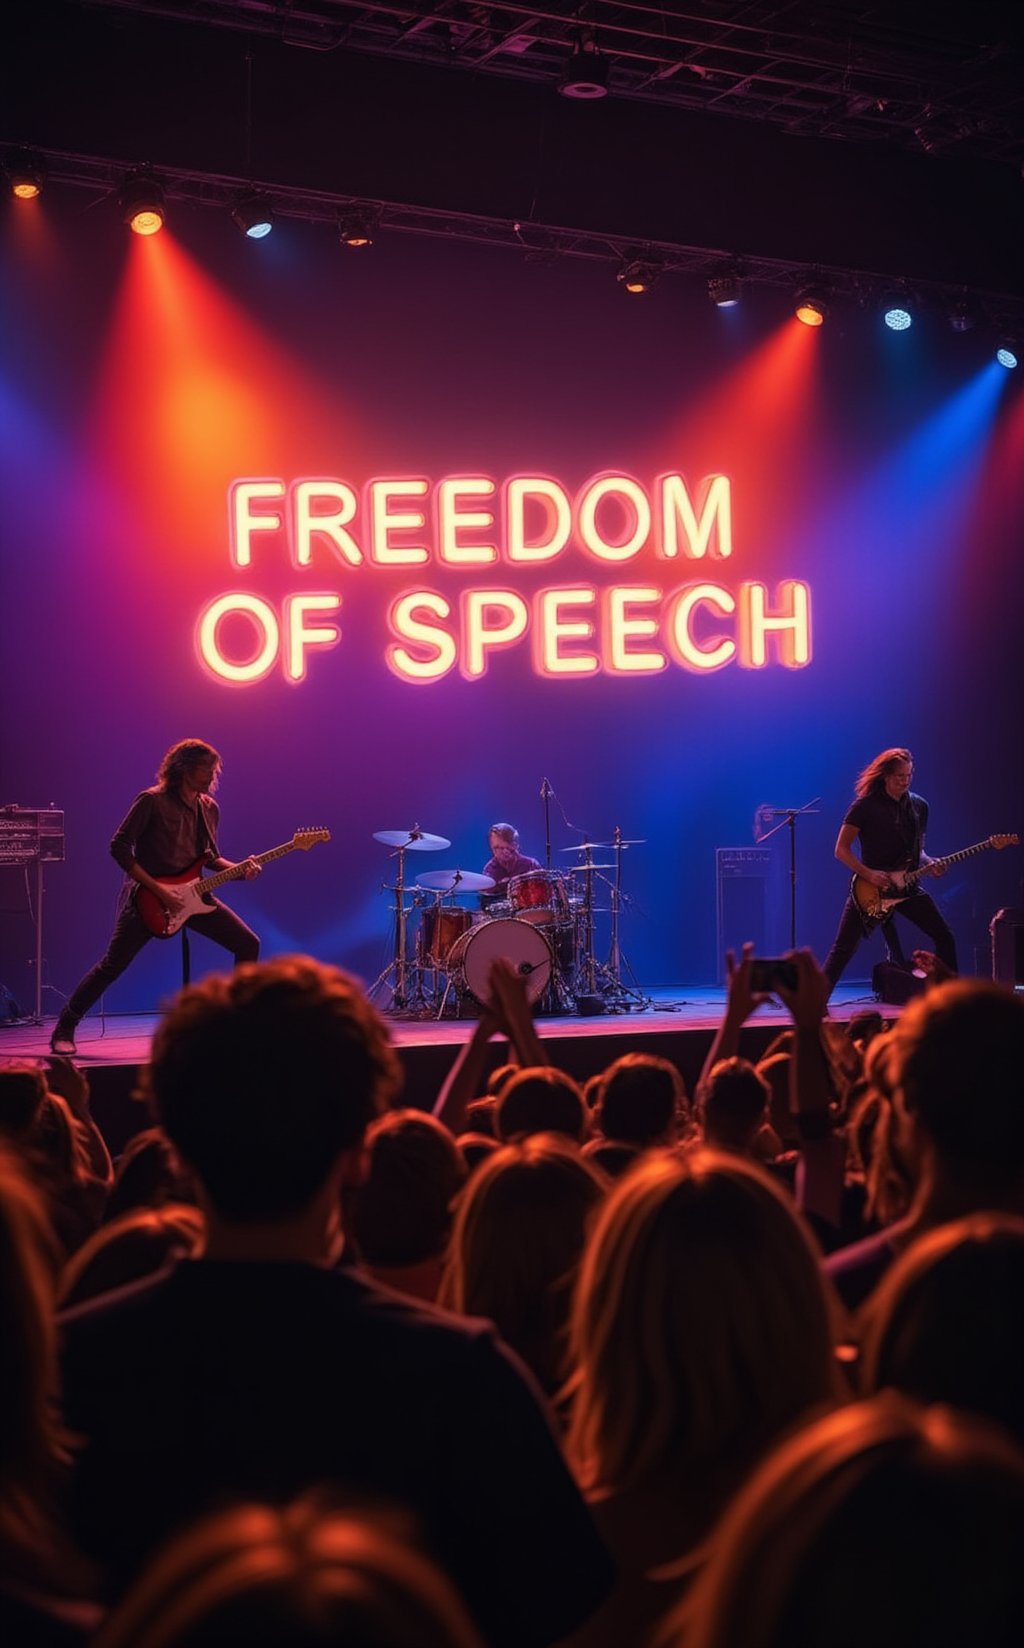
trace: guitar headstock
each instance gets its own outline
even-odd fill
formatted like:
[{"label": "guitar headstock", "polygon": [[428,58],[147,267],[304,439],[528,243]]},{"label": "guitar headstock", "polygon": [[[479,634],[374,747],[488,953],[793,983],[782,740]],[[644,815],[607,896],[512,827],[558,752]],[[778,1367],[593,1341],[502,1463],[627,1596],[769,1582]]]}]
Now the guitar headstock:
[{"label": "guitar headstock", "polygon": [[1020,840],[1019,834],[1000,834],[989,837],[989,845],[997,850],[1001,850],[1008,846],[1018,845]]},{"label": "guitar headstock", "polygon": [[308,850],[314,845],[320,842],[326,842],[330,840],[330,831],[325,828],[307,828],[296,831],[293,836],[293,846],[300,850]]}]

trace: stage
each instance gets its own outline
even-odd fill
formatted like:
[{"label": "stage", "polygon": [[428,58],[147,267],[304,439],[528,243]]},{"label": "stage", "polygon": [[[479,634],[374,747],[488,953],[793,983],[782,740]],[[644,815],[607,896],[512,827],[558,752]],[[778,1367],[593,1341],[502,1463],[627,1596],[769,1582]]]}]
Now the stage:
[{"label": "stage", "polygon": [[[691,1093],[726,1005],[724,985],[682,985],[644,991],[650,1007],[591,1015],[539,1016],[535,1023],[553,1062],[582,1082],[629,1050],[643,1051],[665,1056],[678,1066]],[[149,1120],[135,1093],[158,1015],[111,1014],[83,1019],[77,1034],[78,1063],[90,1080],[94,1114],[114,1154]],[[430,1108],[460,1046],[472,1031],[471,1019],[413,1018],[385,1014],[406,1075],[401,1101],[420,1108]],[[20,1023],[0,1028],[0,1059],[46,1056],[54,1020],[42,1023]],[[783,1007],[763,1004],[741,1032],[741,1051],[747,1057],[758,1058],[776,1034],[792,1022]],[[843,1023],[862,1008],[878,1006],[867,980],[840,985],[830,1004],[830,1016]],[[496,1066],[504,1056],[505,1043],[499,1039],[492,1044],[492,1063]],[[888,1005],[881,1007],[887,1018],[897,1017],[901,1009]]]}]

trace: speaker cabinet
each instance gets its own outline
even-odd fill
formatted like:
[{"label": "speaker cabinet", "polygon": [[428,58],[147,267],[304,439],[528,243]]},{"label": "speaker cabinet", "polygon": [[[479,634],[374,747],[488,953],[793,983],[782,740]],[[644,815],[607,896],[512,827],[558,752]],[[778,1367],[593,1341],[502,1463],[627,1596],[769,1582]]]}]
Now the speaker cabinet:
[{"label": "speaker cabinet", "polygon": [[992,976],[995,981],[1016,989],[1024,986],[1024,908],[1003,908],[996,913],[990,925],[992,948]]},{"label": "speaker cabinet", "polygon": [[872,990],[881,1003],[892,1005],[903,1005],[913,998],[923,993],[928,982],[890,961],[882,961],[875,965],[872,975]]}]

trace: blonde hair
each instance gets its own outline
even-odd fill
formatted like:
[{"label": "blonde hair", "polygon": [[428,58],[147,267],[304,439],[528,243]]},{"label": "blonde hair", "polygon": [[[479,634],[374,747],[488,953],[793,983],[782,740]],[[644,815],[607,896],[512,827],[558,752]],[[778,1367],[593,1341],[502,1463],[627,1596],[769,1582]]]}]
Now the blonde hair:
[{"label": "blonde hair", "polygon": [[166,1545],[98,1634],[95,1648],[180,1648],[243,1641],[253,1644],[288,1643],[293,1648],[324,1648],[344,1641],[387,1642],[394,1648],[484,1648],[449,1578],[412,1543],[406,1517],[377,1508],[331,1508],[311,1494],[283,1508],[253,1503],[237,1505],[201,1520]]},{"label": "blonde hair", "polygon": [[441,1301],[458,1312],[488,1316],[550,1391],[561,1382],[564,1353],[564,1332],[575,1277],[592,1214],[606,1191],[608,1178],[563,1135],[542,1132],[497,1149],[477,1166],[457,1204]]},{"label": "blonde hair", "polygon": [[581,1267],[571,1323],[572,1407],[567,1451],[585,1489],[610,1491],[672,1483],[690,1462],[724,1466],[739,1456],[750,1458],[802,1412],[834,1395],[828,1310],[815,1250],[781,1192],[753,1164],[701,1149],[686,1156],[649,1154],[614,1187],[596,1223]]}]

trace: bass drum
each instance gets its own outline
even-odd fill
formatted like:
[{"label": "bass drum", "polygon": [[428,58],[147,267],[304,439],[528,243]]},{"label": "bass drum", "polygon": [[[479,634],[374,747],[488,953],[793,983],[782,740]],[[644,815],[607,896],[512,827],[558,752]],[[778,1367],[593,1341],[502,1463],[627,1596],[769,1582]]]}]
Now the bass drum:
[{"label": "bass drum", "polygon": [[543,933],[535,926],[513,919],[492,920],[474,927],[457,939],[449,953],[446,965],[450,980],[459,993],[467,993],[484,1006],[490,1001],[489,976],[492,963],[498,957],[504,958],[523,979],[528,1000],[533,1003],[543,994],[550,980],[553,962],[552,951]]}]

